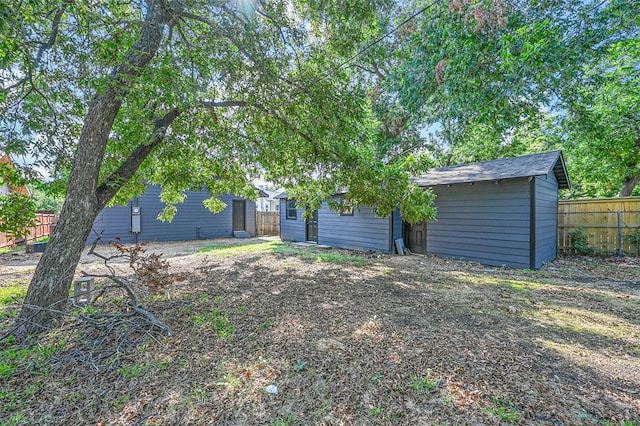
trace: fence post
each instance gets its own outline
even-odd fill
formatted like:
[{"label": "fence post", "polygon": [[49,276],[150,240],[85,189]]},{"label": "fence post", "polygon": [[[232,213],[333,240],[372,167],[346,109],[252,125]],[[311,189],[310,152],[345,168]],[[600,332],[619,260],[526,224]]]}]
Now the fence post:
[{"label": "fence post", "polygon": [[618,256],[621,257],[623,256],[622,240],[623,236],[622,237],[621,218],[621,212],[617,210],[617,219],[618,239]]}]

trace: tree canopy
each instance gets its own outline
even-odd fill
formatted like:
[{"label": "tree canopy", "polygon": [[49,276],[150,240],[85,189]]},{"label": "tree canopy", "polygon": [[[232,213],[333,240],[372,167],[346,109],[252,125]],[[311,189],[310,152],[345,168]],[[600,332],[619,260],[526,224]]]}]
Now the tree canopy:
[{"label": "tree canopy", "polygon": [[[114,101],[119,104],[111,126],[104,124],[110,138],[103,151],[92,153],[101,164],[96,186],[115,188],[113,202],[121,202],[144,190],[145,182],[161,185],[168,207],[163,217],[170,220],[184,190],[206,186],[214,197],[224,192],[255,196],[249,180],[260,172],[291,187],[302,203],[313,205],[339,187],[349,186],[354,203],[360,199],[379,207],[381,214],[388,214],[387,196],[401,203],[410,195],[395,182],[403,179],[403,166],[387,167],[370,147],[370,140],[378,125],[371,113],[362,86],[354,83],[352,68],[338,66],[346,55],[352,54],[359,41],[380,30],[366,23],[388,6],[385,2],[362,2],[353,8],[331,3],[275,2],[124,2],[78,5],[67,2],[48,2],[19,7],[3,21],[5,37],[0,47],[4,86],[2,93],[2,145],[11,151],[35,157],[34,165],[51,169],[54,177],[65,181],[78,152],[76,148],[87,114],[98,95],[115,89]],[[137,58],[136,52],[146,25],[158,25],[152,52]],[[359,180],[386,182],[384,193],[374,194],[371,186],[359,185]],[[129,162],[140,164],[133,174],[122,167]],[[223,207],[212,199],[208,204],[214,211]],[[150,149],[143,162],[138,159],[141,150]]]}]

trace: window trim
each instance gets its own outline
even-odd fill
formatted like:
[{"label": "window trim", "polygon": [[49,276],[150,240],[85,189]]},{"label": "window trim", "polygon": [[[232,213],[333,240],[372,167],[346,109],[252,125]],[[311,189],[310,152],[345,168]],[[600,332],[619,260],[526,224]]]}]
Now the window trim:
[{"label": "window trim", "polygon": [[[288,220],[297,220],[297,208],[295,203],[295,199],[286,199],[285,206],[285,219]],[[291,208],[290,203],[293,203],[293,208]]]}]

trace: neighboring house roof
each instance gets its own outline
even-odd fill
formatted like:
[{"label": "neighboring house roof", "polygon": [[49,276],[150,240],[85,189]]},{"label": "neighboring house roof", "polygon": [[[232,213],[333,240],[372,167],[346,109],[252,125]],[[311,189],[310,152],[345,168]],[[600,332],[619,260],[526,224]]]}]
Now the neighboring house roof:
[{"label": "neighboring house roof", "polygon": [[[284,191],[274,197],[274,199],[288,199],[289,197],[286,191]],[[342,188],[335,192],[334,195],[339,195],[346,194],[348,191],[346,187],[344,188]]]},{"label": "neighboring house roof", "polygon": [[264,194],[259,196],[262,198],[275,199],[276,197],[282,190],[275,191],[271,191],[265,190],[260,189],[261,194]]},{"label": "neighboring house roof", "polygon": [[[13,169],[15,169],[13,162],[11,158],[8,153],[3,153],[0,157],[0,164],[7,164]],[[29,196],[31,196],[31,194],[29,190],[24,186],[20,186],[18,187],[10,187],[10,190],[16,192]],[[0,194],[2,191],[1,192],[2,186],[3,186],[8,189],[8,187],[5,183],[5,185],[0,186]]]},{"label": "neighboring house roof", "polygon": [[271,196],[268,193],[261,189],[257,188],[256,188],[258,191],[259,192],[258,197],[261,198],[268,198]]},{"label": "neighboring house roof", "polygon": [[441,185],[488,181],[537,176],[546,176],[552,169],[561,189],[570,189],[570,183],[562,153],[560,150],[511,158],[459,165],[433,169],[426,174],[416,178],[412,178],[413,182],[422,187]]}]

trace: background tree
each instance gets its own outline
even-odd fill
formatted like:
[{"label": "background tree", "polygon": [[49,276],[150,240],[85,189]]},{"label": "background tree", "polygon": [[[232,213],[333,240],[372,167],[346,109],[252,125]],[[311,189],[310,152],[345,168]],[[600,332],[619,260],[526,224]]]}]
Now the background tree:
[{"label": "background tree", "polygon": [[11,239],[12,249],[15,243],[15,239],[26,236],[31,232],[30,228],[36,225],[35,205],[25,186],[26,180],[14,166],[10,158],[5,156],[0,164],[0,232],[5,234]]},{"label": "background tree", "polygon": [[[594,68],[604,69],[602,58],[614,44],[624,40],[632,44],[638,38],[638,2],[587,2],[571,0],[556,2],[505,1],[501,0],[469,1],[453,0],[446,2],[414,2],[412,7],[399,12],[388,27],[414,14],[414,18],[392,35],[384,52],[372,49],[362,59],[362,68],[378,79],[375,93],[383,104],[378,110],[397,112],[392,123],[402,123],[405,129],[414,130],[416,142],[407,145],[429,153],[437,165],[448,165],[517,155],[556,148],[566,148],[569,163],[578,162],[585,157],[572,149],[577,133],[566,128],[559,128],[553,118],[566,116],[576,92],[586,93],[597,89],[596,85],[585,86],[585,73]],[[622,71],[625,65],[608,61],[611,66]],[[574,182],[587,178],[588,174],[577,174]],[[626,78],[627,88],[635,83]],[[583,97],[583,105],[592,101]],[[624,73],[628,76],[629,60]]]},{"label": "background tree", "polygon": [[563,123],[567,136],[564,146],[571,159],[570,170],[575,181],[579,183],[575,190],[576,195],[587,196],[631,196],[640,182],[640,41],[636,38],[617,42],[608,48],[605,55],[594,64],[587,67],[583,78],[568,97],[568,112]]},{"label": "background tree", "polygon": [[13,241],[17,238],[26,236],[31,232],[30,228],[34,227],[36,215],[34,214],[35,206],[29,195],[16,192],[11,192],[4,195],[0,195],[0,232],[5,233]]},{"label": "background tree", "polygon": [[351,68],[339,66],[360,42],[378,29],[369,25],[388,6],[385,2],[356,1],[344,6],[341,2],[236,2],[240,7],[225,1],[107,1],[94,4],[60,1],[41,3],[8,2],[0,25],[3,36],[0,45],[2,88],[0,92],[1,144],[6,151],[35,156],[34,166],[49,168],[53,177],[66,183],[66,197],[57,226],[34,274],[21,312],[17,318],[18,334],[36,332],[51,327],[65,305],[74,271],[97,213],[111,202],[123,201],[144,191],[145,183],[160,184],[167,207],[161,216],[170,220],[186,190],[207,187],[212,197],[204,203],[214,212],[225,207],[215,196],[228,192],[247,197],[256,196],[249,177],[264,170],[268,178],[286,185],[301,205],[316,207],[339,187],[349,187],[351,203],[371,205],[383,216],[399,206],[409,221],[432,217],[429,193],[418,190],[408,182],[407,171],[414,171],[416,163],[399,160],[385,163],[371,143],[377,123],[371,112],[361,85],[353,83]]}]

